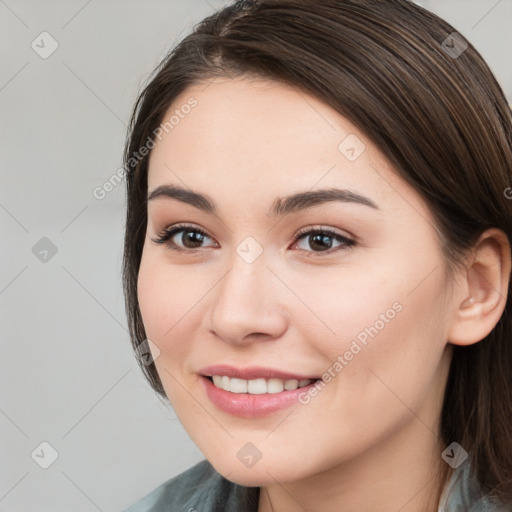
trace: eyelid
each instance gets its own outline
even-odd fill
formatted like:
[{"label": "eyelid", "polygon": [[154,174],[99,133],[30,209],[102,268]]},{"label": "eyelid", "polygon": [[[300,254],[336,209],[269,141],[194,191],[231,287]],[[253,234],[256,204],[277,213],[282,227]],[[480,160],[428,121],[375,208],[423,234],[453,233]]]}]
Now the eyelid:
[{"label": "eyelid", "polygon": [[324,225],[309,225],[311,226],[306,226],[297,231],[293,238],[294,241],[303,235],[313,232],[325,232],[348,239],[353,239],[351,240],[356,241],[356,237],[355,237],[347,232],[344,233],[330,226]]}]

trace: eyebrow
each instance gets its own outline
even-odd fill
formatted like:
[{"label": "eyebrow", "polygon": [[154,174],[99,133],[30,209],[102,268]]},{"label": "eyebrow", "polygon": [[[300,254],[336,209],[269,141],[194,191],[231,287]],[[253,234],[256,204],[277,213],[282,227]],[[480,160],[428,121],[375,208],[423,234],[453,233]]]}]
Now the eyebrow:
[{"label": "eyebrow", "polygon": [[[289,196],[276,199],[268,213],[269,216],[273,217],[282,216],[329,202],[334,202],[355,203],[367,206],[377,210],[379,209],[376,203],[370,198],[349,190],[343,189],[330,188],[319,190],[300,192]],[[191,205],[207,213],[215,214],[218,209],[216,204],[209,196],[187,189],[174,185],[165,184],[157,187],[148,194],[147,202],[160,198],[171,198]]]}]

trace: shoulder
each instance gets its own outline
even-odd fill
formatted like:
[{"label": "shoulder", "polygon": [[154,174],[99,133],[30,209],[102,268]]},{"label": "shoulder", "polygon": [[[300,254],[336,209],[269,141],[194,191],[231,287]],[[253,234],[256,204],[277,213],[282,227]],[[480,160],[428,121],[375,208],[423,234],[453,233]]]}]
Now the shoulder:
[{"label": "shoulder", "polygon": [[[244,487],[231,482],[218,473],[208,461],[204,460],[185,471],[161,484],[148,494],[121,512],[166,512],[176,510],[182,512],[195,512],[238,511],[249,495],[254,496],[258,489]],[[252,507],[248,512],[253,511]]]},{"label": "shoulder", "polygon": [[507,512],[511,509],[505,507],[496,500],[482,492],[482,491],[468,458],[453,473],[444,490],[438,512]]}]

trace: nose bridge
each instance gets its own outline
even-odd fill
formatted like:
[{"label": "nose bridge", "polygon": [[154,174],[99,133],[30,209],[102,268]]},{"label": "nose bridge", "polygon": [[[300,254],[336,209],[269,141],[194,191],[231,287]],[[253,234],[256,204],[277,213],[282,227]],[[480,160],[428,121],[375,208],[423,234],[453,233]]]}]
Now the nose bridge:
[{"label": "nose bridge", "polygon": [[216,304],[228,314],[232,314],[237,311],[242,312],[248,317],[254,313],[263,313],[264,304],[270,302],[274,299],[268,296],[266,283],[272,275],[267,266],[267,262],[263,255],[258,256],[254,261],[247,260],[239,254],[239,247],[231,260],[231,265],[229,270],[220,284]]},{"label": "nose bridge", "polygon": [[212,303],[210,328],[220,337],[226,341],[233,343],[239,343],[252,334],[265,334],[270,338],[279,336],[282,331],[286,326],[286,319],[283,313],[283,309],[279,307],[279,298],[275,292],[275,283],[269,282],[276,279],[272,272],[267,267],[267,259],[261,250],[258,255],[255,251],[255,246],[250,241],[240,243],[230,261],[231,266],[216,288],[217,292]]}]

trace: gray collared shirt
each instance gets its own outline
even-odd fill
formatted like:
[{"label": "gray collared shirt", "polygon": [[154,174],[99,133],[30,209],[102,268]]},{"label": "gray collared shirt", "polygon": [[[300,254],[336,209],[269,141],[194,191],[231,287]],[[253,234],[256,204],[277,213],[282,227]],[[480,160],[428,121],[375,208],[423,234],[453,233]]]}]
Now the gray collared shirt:
[{"label": "gray collared shirt", "polygon": [[[218,473],[208,461],[204,460],[173,478],[164,482],[144,497],[121,512],[257,512],[259,493],[259,487],[245,487],[231,482]],[[481,493],[475,479],[470,479],[470,470],[469,458],[455,470],[444,489],[437,512],[508,512],[505,508],[493,502],[487,497]]]}]

